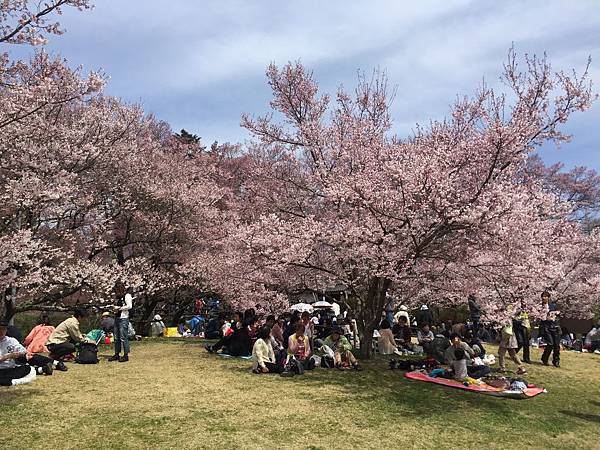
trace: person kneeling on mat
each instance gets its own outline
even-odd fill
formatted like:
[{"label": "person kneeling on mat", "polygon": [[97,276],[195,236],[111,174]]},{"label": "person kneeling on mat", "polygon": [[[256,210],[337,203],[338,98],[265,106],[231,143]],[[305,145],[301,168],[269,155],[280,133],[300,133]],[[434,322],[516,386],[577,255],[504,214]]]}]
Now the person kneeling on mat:
[{"label": "person kneeling on mat", "polygon": [[252,369],[254,373],[258,374],[265,373],[282,373],[282,367],[277,364],[271,340],[271,329],[268,325],[264,325],[257,331],[257,338],[258,338],[254,344],[252,352],[253,365]]},{"label": "person kneeling on mat", "polygon": [[5,321],[0,321],[0,386],[7,386],[27,383],[35,380],[35,375],[43,373],[47,375],[51,375],[55,367],[59,370],[66,370],[63,363],[58,361],[53,360],[44,356],[35,354],[28,356],[25,348],[14,338],[7,336],[8,323]]}]

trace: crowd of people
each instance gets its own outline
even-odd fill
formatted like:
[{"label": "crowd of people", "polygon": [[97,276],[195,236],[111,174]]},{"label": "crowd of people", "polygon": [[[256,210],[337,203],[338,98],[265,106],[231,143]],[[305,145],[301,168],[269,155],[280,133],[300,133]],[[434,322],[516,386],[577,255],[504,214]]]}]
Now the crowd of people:
[{"label": "crowd of people", "polygon": [[208,321],[205,337],[218,337],[217,343],[205,347],[209,353],[221,352],[230,356],[253,357],[253,372],[258,373],[274,373],[289,376],[313,369],[318,365],[335,368],[342,370],[349,369],[360,370],[360,365],[352,352],[354,346],[351,342],[354,334],[350,322],[341,320],[342,325],[338,325],[338,318],[325,312],[311,316],[308,312],[296,312],[283,314],[277,319],[272,315],[267,316],[264,321],[259,318],[253,309],[249,309],[244,312],[235,312],[232,323],[214,318]]},{"label": "crowd of people", "polygon": [[[547,291],[541,294],[542,312],[537,340],[532,340],[532,323],[523,303],[511,322],[495,328],[480,324],[481,311],[474,296],[468,296],[469,322],[435,321],[431,310],[424,304],[413,316],[404,305],[396,311],[387,305],[379,327],[374,334],[375,349],[380,355],[421,356],[448,367],[446,373],[458,380],[477,379],[488,375],[495,357],[486,353],[485,342],[498,341],[498,372],[506,372],[506,355],[514,362],[518,376],[527,374],[524,364],[530,364],[530,346],[532,341],[544,347],[541,362],[560,367],[560,349],[566,343],[558,320],[559,314]],[[306,312],[287,312],[278,317],[270,315],[263,319],[252,308],[242,312],[235,312],[230,322],[220,314],[211,314],[207,321],[201,314],[195,314],[189,321],[180,321],[178,331],[217,341],[205,347],[208,352],[252,359],[252,371],[257,374],[275,373],[284,376],[292,376],[319,367],[361,370],[360,365],[353,353],[360,343],[356,321],[345,315],[329,310],[319,310],[313,314]],[[80,331],[80,321],[87,316],[87,310],[75,308],[73,315],[53,328],[47,314],[42,314],[38,323],[24,339],[16,328],[0,321],[0,385],[7,386],[29,382],[38,375],[52,375],[55,370],[68,371],[64,361],[72,358],[78,345],[99,343]],[[107,361],[128,362],[130,350],[129,339],[136,334],[128,320],[134,297],[121,286],[117,286],[112,312],[104,311],[100,324],[102,335],[113,335],[114,353]],[[581,342],[581,351],[600,353],[600,323],[592,328]],[[162,335],[166,328],[160,315],[155,315],[151,335]]]},{"label": "crowd of people", "polygon": [[[127,362],[129,358],[129,313],[132,307],[133,299],[131,293],[126,292],[123,285],[118,285],[115,290],[116,302],[111,309],[116,317],[112,318],[108,312],[102,315],[100,334],[91,332],[85,335],[81,332],[80,326],[81,320],[88,316],[87,310],[79,307],[74,308],[73,314],[55,327],[50,324],[50,320],[48,314],[42,314],[38,323],[23,340],[19,329],[5,321],[0,321],[0,386],[8,386],[29,383],[39,375],[53,375],[55,370],[66,372],[68,370],[65,361],[74,359],[74,355],[80,347],[86,344],[97,346],[98,340],[89,336],[105,336],[104,330],[114,335],[114,345],[115,353],[107,361]],[[42,355],[47,352],[48,356]]]}]

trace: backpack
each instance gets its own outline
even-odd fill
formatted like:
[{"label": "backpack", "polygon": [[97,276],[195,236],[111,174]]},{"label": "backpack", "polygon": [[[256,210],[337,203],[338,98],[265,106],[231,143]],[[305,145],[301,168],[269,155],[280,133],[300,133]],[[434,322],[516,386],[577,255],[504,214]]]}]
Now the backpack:
[{"label": "backpack", "polygon": [[98,349],[96,344],[90,343],[81,343],[74,362],[81,364],[96,364],[100,361],[97,356]]},{"label": "backpack", "polygon": [[304,367],[301,361],[300,361],[293,357],[291,357],[288,362],[284,370],[290,372],[294,373],[298,375],[303,375],[304,373]]},{"label": "backpack", "polygon": [[333,368],[335,367],[335,363],[334,358],[324,355],[321,359],[321,367],[326,368]]}]

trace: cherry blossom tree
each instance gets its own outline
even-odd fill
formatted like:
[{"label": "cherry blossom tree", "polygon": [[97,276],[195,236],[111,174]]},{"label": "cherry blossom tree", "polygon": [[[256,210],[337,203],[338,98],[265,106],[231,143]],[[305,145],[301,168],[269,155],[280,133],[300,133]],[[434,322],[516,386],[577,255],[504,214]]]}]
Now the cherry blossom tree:
[{"label": "cherry blossom tree", "polygon": [[48,40],[43,36],[51,34],[58,35],[63,33],[58,22],[47,21],[52,14],[61,14],[64,7],[72,7],[82,10],[91,8],[90,0],[55,0],[43,1],[17,0],[3,0],[0,4],[0,43],[39,45],[45,44]]},{"label": "cherry blossom tree", "polygon": [[6,316],[31,309],[61,308],[65,299],[76,297],[80,301],[109,301],[115,281],[122,279],[139,291],[140,300],[150,303],[175,295],[184,286],[198,286],[196,277],[190,281],[185,263],[203,251],[212,226],[222,220],[220,212],[231,189],[218,183],[223,177],[222,161],[217,146],[209,152],[198,151],[190,158],[189,143],[182,144],[166,124],[148,116],[137,105],[128,105],[102,93],[104,78],[96,72],[84,77],[79,69],[71,71],[62,60],[49,58],[44,52],[37,52],[30,62],[5,63],[0,69],[0,149],[1,197],[0,254],[5,255],[1,273],[4,311]]},{"label": "cherry blossom tree", "polygon": [[[455,265],[457,274],[486,263],[486,253],[497,255],[514,241],[515,226],[527,234],[520,267],[511,269],[521,275],[530,267],[554,272],[551,250],[535,246],[534,235],[542,229],[547,237],[559,232],[555,223],[569,217],[570,207],[556,195],[546,192],[538,181],[522,182],[520,177],[529,156],[543,143],[551,140],[558,144],[569,138],[559,128],[573,112],[586,110],[593,99],[586,71],[581,77],[553,71],[545,58],[526,57],[523,71],[511,51],[502,78],[511,95],[498,94],[488,86],[482,86],[473,97],[457,100],[446,120],[431,122],[428,127],[418,126],[412,137],[403,140],[390,134],[392,124],[389,112],[390,91],[385,77],[378,73],[371,79],[361,78],[353,96],[340,88],[333,104],[328,95],[320,95],[312,75],[300,64],[289,64],[281,69],[271,65],[266,73],[274,94],[270,106],[284,118],[277,122],[272,115],[256,118],[244,116],[242,123],[257,139],[250,151],[253,157],[252,175],[244,185],[244,200],[253,207],[231,234],[232,254],[243,260],[238,266],[252,269],[243,276],[263,289],[279,285],[283,279],[300,280],[316,290],[331,282],[343,282],[352,291],[352,306],[364,337],[361,348],[365,357],[370,354],[372,332],[378,325],[388,292],[415,293],[414,287],[443,279],[448,268]],[[470,279],[450,279],[454,281],[452,290],[467,295],[473,287]],[[507,276],[506,265],[494,265],[499,276]],[[495,299],[503,293],[496,288]]]}]

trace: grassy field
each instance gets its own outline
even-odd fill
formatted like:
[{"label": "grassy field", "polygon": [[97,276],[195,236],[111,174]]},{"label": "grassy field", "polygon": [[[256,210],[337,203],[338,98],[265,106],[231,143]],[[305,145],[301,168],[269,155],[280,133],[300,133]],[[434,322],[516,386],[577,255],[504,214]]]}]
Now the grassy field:
[{"label": "grassy field", "polygon": [[[249,361],[223,359],[206,353],[198,340],[148,340],[134,343],[129,364],[109,363],[104,359],[111,354],[109,347],[101,346],[101,364],[88,366],[69,364],[69,372],[39,378],[29,385],[0,389],[0,447],[6,449],[56,448],[67,449],[113,448],[128,449],[169,448],[189,449],[242,448],[342,449],[353,448],[484,448],[488,449],[537,448],[583,449],[600,448],[600,355],[564,352],[562,369],[534,364],[530,366],[530,381],[548,388],[549,393],[527,400],[500,399],[408,380],[398,371],[389,371],[385,359],[366,362],[362,373],[318,369],[302,377],[287,378],[252,375]],[[539,360],[539,351],[533,350],[533,359]]]}]

